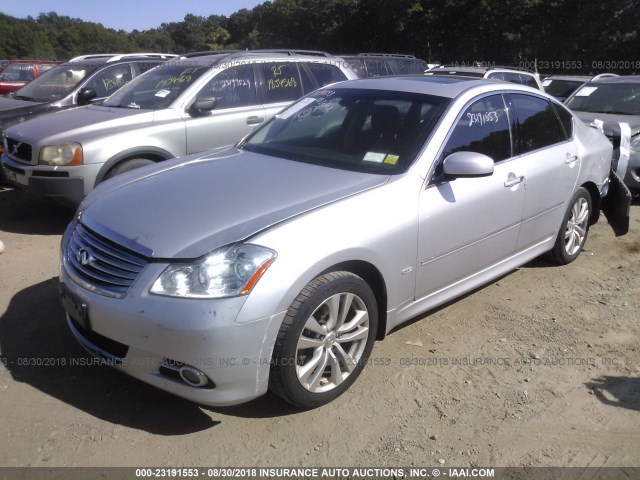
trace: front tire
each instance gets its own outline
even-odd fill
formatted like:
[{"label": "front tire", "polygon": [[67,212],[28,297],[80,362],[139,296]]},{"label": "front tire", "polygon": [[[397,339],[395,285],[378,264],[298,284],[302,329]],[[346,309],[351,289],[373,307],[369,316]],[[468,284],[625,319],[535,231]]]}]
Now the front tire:
[{"label": "front tire", "polygon": [[558,264],[565,265],[571,263],[578,257],[585,245],[588,234],[592,208],[592,202],[589,192],[581,186],[576,192],[571,200],[569,208],[565,214],[564,218],[553,249],[551,252],[553,258]]},{"label": "front tire", "polygon": [[374,294],[366,282],[355,274],[343,271],[338,271],[319,276],[308,284],[290,306],[280,329],[274,348],[269,383],[272,391],[293,405],[304,408],[314,408],[330,402],[346,391],[360,374],[366,363],[375,341],[378,321],[377,306]]}]

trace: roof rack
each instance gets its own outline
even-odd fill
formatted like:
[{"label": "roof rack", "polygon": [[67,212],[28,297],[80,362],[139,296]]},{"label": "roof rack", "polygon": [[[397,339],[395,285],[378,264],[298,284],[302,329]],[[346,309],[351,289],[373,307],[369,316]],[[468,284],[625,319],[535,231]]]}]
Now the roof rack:
[{"label": "roof rack", "polygon": [[400,54],[382,53],[358,53],[357,56],[372,56],[393,57],[398,57],[415,59],[416,57],[413,55]]},{"label": "roof rack", "polygon": [[488,70],[505,69],[511,70],[522,71],[530,73],[535,73],[533,70],[525,68],[512,66],[507,66],[493,65],[491,66],[484,67],[488,69]]},{"label": "roof rack", "polygon": [[228,55],[240,56],[248,54],[266,54],[279,53],[291,56],[296,55],[306,55],[328,57],[334,56],[324,51],[306,50],[280,49],[257,49],[255,50],[222,50],[208,51],[192,52],[181,56],[181,58],[190,58],[209,55],[225,54]]},{"label": "roof rack", "polygon": [[245,53],[281,53],[289,55],[308,55],[313,56],[332,57],[333,55],[327,52],[315,50],[284,49],[259,49],[255,50],[246,50]]},{"label": "roof rack", "polygon": [[525,68],[512,66],[490,65],[483,65],[482,62],[474,62],[469,65],[452,64],[448,65],[440,65],[432,68],[429,70],[442,69],[468,69],[479,68],[489,70],[507,69],[508,70],[521,71],[531,73],[535,73],[534,71]]},{"label": "roof rack", "polygon": [[108,59],[108,63],[109,62],[117,61],[125,58],[136,57],[143,57],[167,59],[176,57],[178,56],[174,54],[156,53],[145,53],[142,52],[138,53],[134,53],[124,54],[120,53],[104,54],[93,54],[78,56],[73,58],[68,62],[73,62],[85,60],[102,59]]},{"label": "roof rack", "polygon": [[216,50],[214,51],[204,51],[192,52],[185,54],[181,55],[180,58],[192,58],[201,56],[221,54],[226,54],[235,53],[243,50]]}]

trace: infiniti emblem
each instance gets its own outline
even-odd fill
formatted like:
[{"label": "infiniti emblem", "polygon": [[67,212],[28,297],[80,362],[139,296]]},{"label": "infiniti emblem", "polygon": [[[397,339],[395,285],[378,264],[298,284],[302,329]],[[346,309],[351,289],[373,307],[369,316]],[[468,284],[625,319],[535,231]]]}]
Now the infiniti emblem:
[{"label": "infiniti emblem", "polygon": [[95,260],[93,256],[91,255],[89,251],[84,248],[80,248],[77,253],[76,256],[77,261],[82,265],[85,266],[91,265],[94,261]]}]

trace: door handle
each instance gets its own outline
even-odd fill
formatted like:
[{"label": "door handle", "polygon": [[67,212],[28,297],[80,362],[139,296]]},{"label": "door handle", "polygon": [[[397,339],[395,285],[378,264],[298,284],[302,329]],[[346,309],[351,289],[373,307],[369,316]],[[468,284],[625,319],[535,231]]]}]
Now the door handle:
[{"label": "door handle", "polygon": [[257,125],[263,122],[264,121],[264,117],[252,116],[246,118],[246,123],[249,125]]},{"label": "door handle", "polygon": [[508,188],[512,187],[518,184],[523,182],[526,178],[523,176],[518,176],[514,178],[511,178],[508,180],[504,182],[504,186]]},{"label": "door handle", "polygon": [[568,164],[574,163],[574,162],[578,160],[578,156],[576,155],[571,155],[570,153],[566,153],[565,159],[565,163]]}]

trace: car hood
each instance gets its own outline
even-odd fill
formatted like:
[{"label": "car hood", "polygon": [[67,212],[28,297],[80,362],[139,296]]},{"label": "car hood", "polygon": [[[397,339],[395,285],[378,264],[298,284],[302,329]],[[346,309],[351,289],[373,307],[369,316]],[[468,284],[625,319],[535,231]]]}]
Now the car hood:
[{"label": "car hood", "polygon": [[603,129],[606,136],[620,136],[620,130],[619,123],[629,123],[632,137],[640,133],[640,116],[634,115],[608,114],[594,112],[574,111],[575,114],[584,122],[589,126],[594,120],[598,119],[603,121]]},{"label": "car hood", "polygon": [[388,176],[352,172],[261,155],[231,148],[211,153],[206,156],[199,155],[164,162],[160,164],[124,174],[106,182],[93,191],[79,207],[81,222],[93,230],[117,242],[122,242],[143,255],[155,258],[180,259],[198,258],[219,247],[245,239],[272,225],[326,204],[383,184],[388,180]]},{"label": "car hood", "polygon": [[7,136],[32,143],[39,141],[48,143],[54,141],[76,141],[81,140],[81,136],[90,135],[95,132],[101,133],[110,128],[117,128],[128,129],[132,124],[153,121],[154,111],[143,111],[135,109],[111,108],[90,105],[57,112],[44,116],[34,118],[23,124],[10,128],[7,132]]},{"label": "car hood", "polygon": [[14,97],[0,97],[0,127],[5,127],[17,122],[24,121],[25,118],[33,113],[48,109],[49,107],[48,103],[26,101],[13,98]]}]

